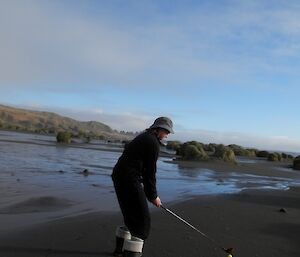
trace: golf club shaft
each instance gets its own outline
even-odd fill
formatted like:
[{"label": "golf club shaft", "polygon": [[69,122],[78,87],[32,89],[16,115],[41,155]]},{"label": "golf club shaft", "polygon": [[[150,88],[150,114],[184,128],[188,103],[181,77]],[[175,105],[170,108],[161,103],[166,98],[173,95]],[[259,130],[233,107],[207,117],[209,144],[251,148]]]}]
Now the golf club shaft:
[{"label": "golf club shaft", "polygon": [[206,238],[219,247],[223,250],[226,251],[225,248],[222,247],[216,243],[213,239],[209,237],[204,233],[202,232],[198,229],[185,220],[175,213],[162,205],[160,207],[162,208],[169,213],[187,225],[191,228],[199,233],[204,237]]},{"label": "golf club shaft", "polygon": [[208,237],[205,234],[195,227],[185,220],[169,209],[161,205],[161,207],[169,213],[177,218],[187,225],[193,229],[198,232],[205,237]]}]

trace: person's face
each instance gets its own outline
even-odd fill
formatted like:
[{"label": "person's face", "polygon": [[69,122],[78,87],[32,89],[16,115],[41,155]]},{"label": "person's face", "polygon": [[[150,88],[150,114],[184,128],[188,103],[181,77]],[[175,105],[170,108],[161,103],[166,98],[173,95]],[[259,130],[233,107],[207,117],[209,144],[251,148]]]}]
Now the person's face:
[{"label": "person's face", "polygon": [[164,129],[159,129],[158,134],[159,135],[157,135],[159,140],[162,140],[167,138],[169,134],[169,131],[168,131]]}]

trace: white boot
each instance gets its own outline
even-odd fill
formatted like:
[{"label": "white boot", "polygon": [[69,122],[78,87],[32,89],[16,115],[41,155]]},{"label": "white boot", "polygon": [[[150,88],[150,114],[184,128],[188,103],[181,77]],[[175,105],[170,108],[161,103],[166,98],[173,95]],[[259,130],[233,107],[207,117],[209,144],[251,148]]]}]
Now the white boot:
[{"label": "white boot", "polygon": [[123,249],[124,241],[130,239],[131,239],[131,235],[127,227],[125,226],[119,226],[116,230],[116,247],[114,251],[114,256],[118,257],[122,257],[123,255]]},{"label": "white boot", "polygon": [[143,248],[144,240],[140,239],[141,238],[133,237],[133,235],[129,241],[128,239],[124,241],[123,252],[123,257],[140,257],[142,256],[142,252]]}]

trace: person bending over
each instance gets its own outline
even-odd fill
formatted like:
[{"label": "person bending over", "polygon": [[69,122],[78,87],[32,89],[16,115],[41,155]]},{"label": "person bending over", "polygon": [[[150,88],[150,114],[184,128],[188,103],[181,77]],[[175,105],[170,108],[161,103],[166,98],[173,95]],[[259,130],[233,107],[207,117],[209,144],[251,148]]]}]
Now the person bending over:
[{"label": "person bending over", "polygon": [[117,228],[116,233],[116,247],[113,255],[120,257],[131,257],[142,256],[142,252],[144,241],[149,236],[150,228],[150,215],[147,200],[157,207],[160,207],[161,201],[158,195],[156,187],[156,163],[158,158],[160,147],[160,141],[168,136],[169,133],[173,133],[173,123],[168,117],[158,117],[151,126],[125,146],[124,150],[113,169],[112,178],[119,205],[122,212],[125,225]]}]

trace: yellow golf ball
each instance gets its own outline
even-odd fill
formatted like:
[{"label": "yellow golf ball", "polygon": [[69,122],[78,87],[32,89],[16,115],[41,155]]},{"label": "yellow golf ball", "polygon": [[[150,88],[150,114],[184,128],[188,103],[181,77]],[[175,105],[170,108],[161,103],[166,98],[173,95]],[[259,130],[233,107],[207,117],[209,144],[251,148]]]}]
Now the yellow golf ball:
[{"label": "yellow golf ball", "polygon": [[229,253],[228,257],[232,257],[231,253],[230,255]]}]

